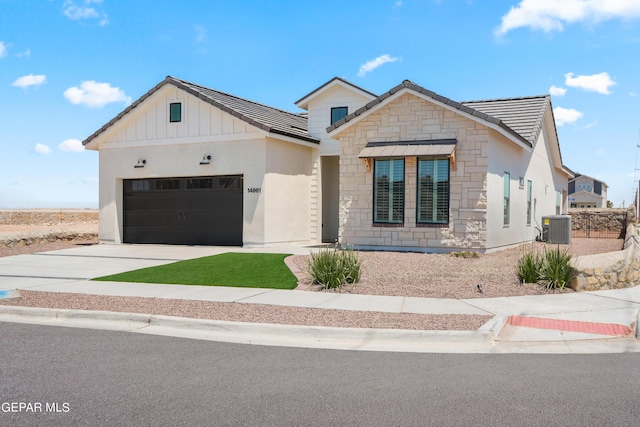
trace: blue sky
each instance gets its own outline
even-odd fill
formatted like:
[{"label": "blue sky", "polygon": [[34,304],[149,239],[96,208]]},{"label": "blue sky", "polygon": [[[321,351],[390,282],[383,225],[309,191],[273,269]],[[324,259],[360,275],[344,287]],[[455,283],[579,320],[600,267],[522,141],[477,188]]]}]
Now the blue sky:
[{"label": "blue sky", "polygon": [[295,112],[294,102],[336,75],[375,93],[382,93],[406,79],[457,101],[551,94],[564,164],[574,171],[601,179],[609,185],[609,198],[616,206],[629,205],[640,178],[637,153],[640,133],[640,0],[482,0],[256,1],[232,1],[0,0],[0,208],[61,207],[94,208],[98,206],[98,153],[82,150],[82,141],[168,75]]}]

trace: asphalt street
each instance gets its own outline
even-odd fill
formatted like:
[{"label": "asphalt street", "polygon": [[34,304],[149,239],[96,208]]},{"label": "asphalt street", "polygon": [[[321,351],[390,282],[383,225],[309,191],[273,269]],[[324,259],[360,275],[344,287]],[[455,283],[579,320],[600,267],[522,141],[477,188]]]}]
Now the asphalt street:
[{"label": "asphalt street", "polygon": [[254,346],[119,332],[10,323],[0,323],[0,425],[214,425],[489,425],[636,426],[640,417],[640,357],[637,353],[594,355],[457,354],[429,354],[365,352]]}]

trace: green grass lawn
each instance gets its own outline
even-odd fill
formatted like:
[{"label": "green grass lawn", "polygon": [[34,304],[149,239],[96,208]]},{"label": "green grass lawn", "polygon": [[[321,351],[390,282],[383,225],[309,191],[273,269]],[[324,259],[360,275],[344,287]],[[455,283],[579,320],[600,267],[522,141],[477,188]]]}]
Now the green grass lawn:
[{"label": "green grass lawn", "polygon": [[92,279],[100,281],[131,282],[194,285],[290,289],[294,289],[297,285],[297,279],[285,264],[284,260],[289,254],[271,254],[259,253],[255,254],[243,253],[225,253],[223,254],[182,261],[155,267],[151,267]]}]

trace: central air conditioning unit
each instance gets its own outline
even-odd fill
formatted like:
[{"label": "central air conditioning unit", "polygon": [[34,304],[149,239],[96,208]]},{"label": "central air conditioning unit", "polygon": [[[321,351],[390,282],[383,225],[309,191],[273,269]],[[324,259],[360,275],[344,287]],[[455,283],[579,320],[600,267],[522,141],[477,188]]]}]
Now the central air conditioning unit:
[{"label": "central air conditioning unit", "polygon": [[551,216],[542,216],[542,241],[555,244],[571,244],[571,234],[572,229],[571,222],[571,215],[555,215]]}]

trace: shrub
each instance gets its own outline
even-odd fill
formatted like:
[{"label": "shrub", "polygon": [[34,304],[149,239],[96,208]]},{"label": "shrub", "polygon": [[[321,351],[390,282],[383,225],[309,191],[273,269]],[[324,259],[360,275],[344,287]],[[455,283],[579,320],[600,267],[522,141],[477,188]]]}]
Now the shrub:
[{"label": "shrub", "polygon": [[559,245],[555,250],[548,250],[545,246],[543,267],[541,273],[541,279],[546,282],[546,288],[553,289],[557,288],[562,289],[570,282],[573,273],[570,264],[571,256],[567,250],[561,251]]},{"label": "shrub", "polygon": [[516,272],[521,283],[537,283],[541,277],[543,266],[543,257],[532,249],[524,253],[518,261],[516,267]]},{"label": "shrub", "polygon": [[467,251],[462,251],[460,252],[452,252],[451,255],[455,257],[462,258],[479,258],[479,254],[477,252]]},{"label": "shrub", "polygon": [[342,250],[325,248],[315,253],[311,253],[307,265],[307,271],[311,277],[314,284],[320,284],[326,289],[338,288],[346,284],[352,284],[358,282],[360,274],[360,262],[357,251],[350,249]]}]

